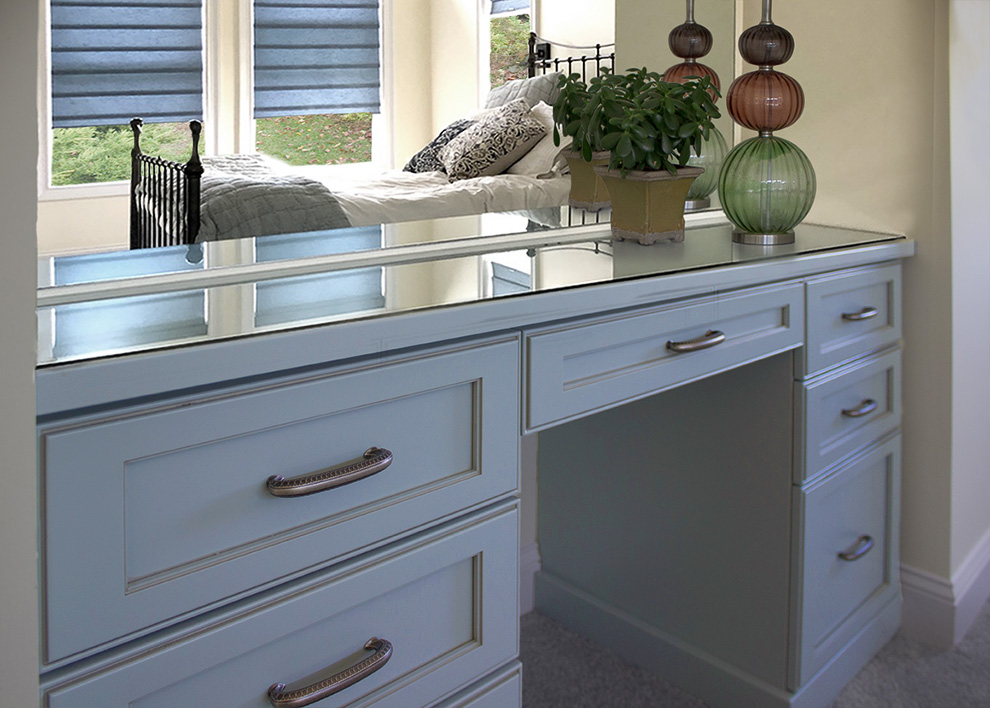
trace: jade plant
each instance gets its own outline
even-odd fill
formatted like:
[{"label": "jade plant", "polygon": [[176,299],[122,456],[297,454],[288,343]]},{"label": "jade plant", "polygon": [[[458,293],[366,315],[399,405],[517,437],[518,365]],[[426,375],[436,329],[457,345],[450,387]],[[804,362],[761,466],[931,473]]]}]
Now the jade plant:
[{"label": "jade plant", "polygon": [[719,93],[708,77],[690,78],[684,83],[663,82],[659,74],[642,69],[630,69],[626,74],[603,73],[586,84],[577,73],[560,79],[560,95],[554,106],[554,141],[559,145],[561,133],[572,136],[574,149],[590,162],[593,151],[607,150],[610,154],[609,168],[618,170],[624,175],[630,170],[666,170],[675,174],[678,167],[686,166],[693,150],[700,151],[702,142],[714,128],[713,120],[720,116],[713,99]]}]

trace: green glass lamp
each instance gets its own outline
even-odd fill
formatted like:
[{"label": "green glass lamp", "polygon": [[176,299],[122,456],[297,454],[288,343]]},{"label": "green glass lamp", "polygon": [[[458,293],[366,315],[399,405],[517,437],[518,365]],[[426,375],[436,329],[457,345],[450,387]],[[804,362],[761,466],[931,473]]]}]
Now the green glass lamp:
[{"label": "green glass lamp", "polygon": [[775,136],[773,132],[791,126],[801,115],[804,105],[804,95],[798,81],[774,68],[790,59],[794,49],[794,39],[787,30],[774,24],[771,19],[771,0],[763,0],[763,15],[759,24],[744,31],[739,38],[739,50],[743,60],[758,66],[757,70],[738,77],[730,87],[726,97],[727,110],[736,123],[759,132],[758,136],[739,143],[725,157],[718,180],[720,200],[726,217],[734,224],[733,240],[740,243],[770,245],[794,243],[794,227],[806,217],[814,201],[816,190],[816,177],[810,161],[803,151],[793,143]]}]

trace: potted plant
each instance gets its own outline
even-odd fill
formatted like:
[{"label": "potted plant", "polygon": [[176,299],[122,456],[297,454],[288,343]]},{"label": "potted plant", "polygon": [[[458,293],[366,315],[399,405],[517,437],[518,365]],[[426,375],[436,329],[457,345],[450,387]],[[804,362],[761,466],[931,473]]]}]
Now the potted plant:
[{"label": "potted plant", "polygon": [[578,73],[560,76],[560,93],[553,106],[554,128],[554,143],[559,146],[566,135],[572,138],[571,149],[564,153],[571,175],[571,185],[569,199],[570,206],[596,212],[610,205],[608,192],[601,178],[594,172],[593,167],[608,164],[610,153],[602,147],[601,140],[607,129],[608,116],[602,108],[602,99],[613,97],[621,78],[604,70],[602,74],[593,78],[587,84]]},{"label": "potted plant", "polygon": [[[593,169],[603,180],[608,190],[612,207],[612,231],[615,238],[635,240],[644,244],[670,240],[684,240],[684,200],[693,181],[704,169],[687,166],[693,150],[697,152],[714,127],[713,120],[720,116],[712,97],[718,93],[708,77],[690,79],[683,83],[665,83],[658,74],[643,69],[634,70],[606,84],[609,90],[600,90],[587,122],[579,124],[575,132],[583,135],[580,146],[596,143],[609,152],[609,164],[597,166]],[[591,117],[596,114],[607,117],[602,124]]]}]

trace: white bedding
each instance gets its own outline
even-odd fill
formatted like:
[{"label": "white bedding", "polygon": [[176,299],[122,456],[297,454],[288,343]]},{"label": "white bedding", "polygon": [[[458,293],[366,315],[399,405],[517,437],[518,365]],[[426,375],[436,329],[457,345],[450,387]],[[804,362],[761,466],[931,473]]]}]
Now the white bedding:
[{"label": "white bedding", "polygon": [[450,182],[446,174],[439,172],[413,173],[401,171],[389,171],[373,176],[357,176],[321,167],[306,167],[305,176],[320,182],[333,192],[352,225],[361,226],[483,213],[536,209],[564,205],[567,201],[571,179],[567,175],[542,178],[532,175],[505,174]]}]

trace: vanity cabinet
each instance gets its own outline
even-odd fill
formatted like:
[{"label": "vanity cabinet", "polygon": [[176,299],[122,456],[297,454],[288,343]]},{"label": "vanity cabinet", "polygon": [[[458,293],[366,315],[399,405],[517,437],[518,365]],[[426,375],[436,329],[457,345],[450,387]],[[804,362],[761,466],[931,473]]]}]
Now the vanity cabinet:
[{"label": "vanity cabinet", "polygon": [[452,695],[515,660],[518,650],[518,337],[502,337],[321,369],[153,403],[75,416],[39,428],[45,497],[45,650],[53,679],[44,696],[50,706],[292,705],[268,699],[269,686],[282,682],[305,697],[308,687],[349,675],[364,662],[377,670],[319,702],[320,706],[360,705],[403,708],[451,699],[450,706],[481,704],[484,691],[454,702]]},{"label": "vanity cabinet", "polygon": [[[534,423],[532,399],[550,395],[582,402],[554,416],[569,421],[539,433],[541,571],[537,574],[536,609],[717,705],[735,708],[824,707],[897,628],[900,611],[898,568],[900,377],[900,268],[886,264],[822,274],[802,281],[737,291],[692,325],[702,346],[672,355],[670,347],[692,330],[655,324],[692,308],[694,301],[583,324],[526,333],[529,421]],[[734,304],[759,301],[764,319],[733,318]],[[621,392],[622,409],[607,395],[587,396],[595,387]],[[714,330],[725,338],[714,346],[703,346]],[[548,344],[556,345],[556,365],[549,366]],[[732,356],[733,342],[749,356]],[[636,355],[607,357],[612,350]]]},{"label": "vanity cabinet", "polygon": [[[397,708],[521,708],[521,678],[518,656],[520,509],[534,503],[541,567],[536,576],[536,608],[721,708],[823,708],[897,629],[901,317],[899,260],[912,254],[913,243],[899,238],[805,226],[792,252],[733,245],[725,227],[696,231],[669,248],[594,241],[590,274],[550,268],[568,235],[530,235],[531,292],[493,299],[478,298],[320,322],[43,367],[38,372],[38,442],[42,509],[42,703],[53,708],[196,705]],[[520,499],[520,439],[538,434],[538,497]],[[408,264],[433,256],[403,253]],[[404,282],[390,270],[385,283]]]}]

